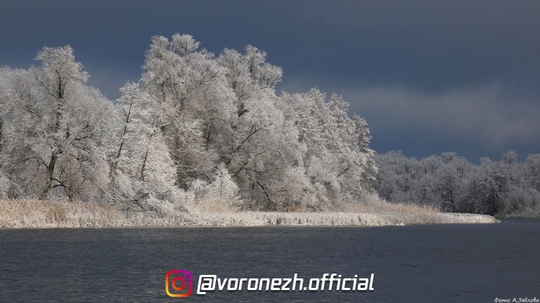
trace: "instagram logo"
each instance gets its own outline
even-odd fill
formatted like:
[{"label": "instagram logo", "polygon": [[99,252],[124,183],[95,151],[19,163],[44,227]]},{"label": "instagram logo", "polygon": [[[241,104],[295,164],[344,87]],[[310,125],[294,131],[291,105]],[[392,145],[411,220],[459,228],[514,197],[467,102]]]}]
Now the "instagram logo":
[{"label": "instagram logo", "polygon": [[165,281],[165,285],[166,293],[171,297],[188,297],[192,292],[192,275],[189,271],[185,270],[170,270],[166,275]]}]

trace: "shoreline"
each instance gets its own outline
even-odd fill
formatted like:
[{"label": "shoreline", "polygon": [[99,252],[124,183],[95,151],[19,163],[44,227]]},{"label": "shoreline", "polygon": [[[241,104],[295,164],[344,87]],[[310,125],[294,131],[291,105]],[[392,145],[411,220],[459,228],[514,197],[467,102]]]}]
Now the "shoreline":
[{"label": "shoreline", "polygon": [[244,211],[204,212],[196,210],[189,212],[179,212],[171,205],[163,209],[154,211],[131,211],[121,210],[116,207],[91,203],[56,201],[22,200],[1,200],[0,205],[0,229],[76,228],[107,228],[182,227],[251,227],[274,226],[352,227],[397,226],[427,224],[490,224],[500,222],[494,217],[485,215],[454,213],[441,213],[432,209],[413,206],[391,204],[384,202],[357,210],[342,210],[322,212],[278,212]]}]

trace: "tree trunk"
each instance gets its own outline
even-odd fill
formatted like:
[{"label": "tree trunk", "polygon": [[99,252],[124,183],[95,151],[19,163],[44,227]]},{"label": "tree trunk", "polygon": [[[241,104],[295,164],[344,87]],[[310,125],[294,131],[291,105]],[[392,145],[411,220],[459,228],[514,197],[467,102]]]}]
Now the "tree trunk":
[{"label": "tree trunk", "polygon": [[50,160],[48,165],[47,166],[47,178],[45,183],[45,187],[42,192],[40,196],[40,200],[45,200],[47,197],[48,193],[52,187],[52,183],[54,174],[55,166],[57,159],[57,154],[53,153]]}]

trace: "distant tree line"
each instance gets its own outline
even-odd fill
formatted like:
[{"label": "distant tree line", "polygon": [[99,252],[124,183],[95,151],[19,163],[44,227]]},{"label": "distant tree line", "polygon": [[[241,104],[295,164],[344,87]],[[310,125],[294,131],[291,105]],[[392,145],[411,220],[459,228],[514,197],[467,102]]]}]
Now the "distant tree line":
[{"label": "distant tree line", "polygon": [[375,161],[379,171],[373,185],[380,197],[390,201],[409,201],[415,203],[439,206],[443,211],[458,212],[479,213],[502,216],[509,215],[540,215],[540,154],[529,155],[524,162],[519,162],[517,153],[513,151],[506,152],[500,161],[495,162],[487,158],[482,158],[479,165],[475,165],[454,153],[444,153],[439,156],[432,156],[419,160],[405,156],[399,151],[392,151],[385,154],[376,154]]},{"label": "distant tree line", "polygon": [[348,116],[348,103],[336,95],[329,97],[315,89],[303,94],[276,94],[275,87],[282,77],[282,69],[266,62],[266,53],[248,44],[243,53],[227,48],[217,57],[205,50],[191,36],[175,34],[171,39],[160,36],[154,37],[146,56],[140,81],[123,85],[120,99],[111,101],[86,83],[89,76],[75,59],[72,47],[43,48],[35,58],[41,65],[27,69],[0,68],[0,197],[7,198],[63,199],[86,201],[105,201],[145,209],[162,202],[173,202],[179,205],[188,205],[202,199],[215,199],[242,209],[279,210],[283,211],[301,209],[322,210],[340,202],[359,202],[370,193],[376,172],[374,153],[369,147],[371,137],[365,120],[356,115]]}]

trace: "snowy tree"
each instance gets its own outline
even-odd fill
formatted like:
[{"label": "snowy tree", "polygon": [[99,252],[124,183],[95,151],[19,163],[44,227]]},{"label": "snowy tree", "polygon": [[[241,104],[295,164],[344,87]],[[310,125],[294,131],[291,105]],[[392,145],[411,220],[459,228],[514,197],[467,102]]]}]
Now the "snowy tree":
[{"label": "snowy tree", "polygon": [[348,116],[348,104],[339,97],[334,95],[328,101],[325,95],[314,89],[307,93],[290,95],[286,94],[282,97],[289,107],[284,111],[288,120],[292,120],[299,133],[298,140],[303,147],[302,162],[305,168],[306,174],[312,184],[317,200],[324,204],[338,203],[342,201],[359,201],[365,193],[369,191],[376,170],[373,161],[373,151],[368,148],[370,137],[364,120],[358,117],[351,120]]},{"label": "snowy tree", "polygon": [[277,96],[275,89],[283,74],[281,68],[268,63],[266,53],[249,44],[242,53],[226,48],[217,59],[190,36],[175,34],[170,39],[159,36],[153,37],[143,68],[141,80],[137,83],[128,83],[121,90],[122,96],[113,104],[96,90],[85,85],[89,76],[75,59],[71,47],[43,48],[36,58],[42,66],[25,70],[12,70],[5,68],[0,71],[0,195],[14,197],[19,195],[44,199],[59,198],[86,200],[103,200],[138,205],[143,209],[159,208],[160,204],[204,198],[223,204],[227,201],[243,209],[280,210],[284,211],[325,209],[336,203],[361,200],[371,190],[370,185],[377,171],[374,160],[374,153],[369,147],[371,137],[365,120],[357,115],[349,118],[347,102],[335,95],[328,98],[317,90],[302,94]]},{"label": "snowy tree", "polygon": [[16,78],[21,77],[26,74],[26,71],[20,70],[12,70],[8,68],[1,68],[0,71],[0,198],[18,197],[22,192],[20,187],[15,183],[11,181],[8,174],[9,168],[5,160],[9,158],[8,156],[9,150],[5,146],[11,127],[11,122],[14,117],[10,113],[15,105],[11,100],[10,95],[12,92],[12,86]]},{"label": "snowy tree", "polygon": [[503,194],[509,190],[509,183],[510,177],[502,168],[499,164],[494,162],[487,158],[482,158],[480,167],[469,189],[469,199],[472,199],[476,211],[487,214],[496,214],[503,210],[504,204]]},{"label": "snowy tree", "polygon": [[88,74],[82,70],[82,64],[75,61],[71,46],[56,48],[44,47],[35,59],[41,61],[41,67],[19,72],[12,78],[6,95],[8,116],[12,118],[4,131],[6,151],[1,159],[8,168],[11,180],[21,186],[26,193],[44,199],[50,196],[64,196],[70,199],[94,200],[104,196],[107,183],[108,167],[102,144],[108,134],[107,125],[115,118],[110,116],[112,106],[100,92],[85,85]]},{"label": "snowy tree", "polygon": [[525,161],[524,176],[527,181],[527,185],[539,191],[540,191],[540,154],[534,154],[528,156]]},{"label": "snowy tree", "polygon": [[518,160],[518,155],[513,149],[504,154],[499,164],[508,177],[508,191],[502,194],[503,208],[499,211],[499,215],[518,213],[525,213],[535,209],[539,210],[539,200],[540,194],[534,186],[535,178],[530,178],[530,172],[527,166],[527,162],[521,164]]},{"label": "snowy tree", "polygon": [[465,187],[474,172],[469,162],[455,153],[444,153],[439,156],[430,156],[419,161],[413,158],[407,158],[400,152],[391,151],[383,155],[376,155],[376,161],[379,171],[374,185],[380,195],[389,201],[408,201],[423,204],[430,204],[447,211],[458,211],[469,206],[461,204],[467,204]]},{"label": "snowy tree", "polygon": [[362,165],[362,171],[361,184],[363,188],[369,191],[371,189],[371,185],[375,178],[377,172],[377,168],[375,162],[375,152],[368,146],[371,142],[371,136],[366,120],[355,113],[353,116],[353,121],[356,127],[355,131],[355,135],[357,136],[359,151],[365,155],[364,157],[365,161]]},{"label": "snowy tree", "polygon": [[233,109],[233,95],[227,86],[223,68],[218,65],[212,54],[205,50],[197,51],[199,44],[191,36],[174,34],[171,41],[164,37],[158,36],[153,38],[150,49],[147,53],[142,80],[146,91],[159,102],[158,124],[170,150],[170,154],[176,166],[177,174],[176,182],[178,186],[184,187],[193,180],[199,178],[207,178],[218,158],[216,151],[216,146],[220,146],[228,138],[229,128],[227,122]]},{"label": "snowy tree", "polygon": [[[284,108],[281,100],[275,95],[275,86],[281,79],[281,69],[266,62],[266,53],[248,45],[245,49],[245,55],[232,50],[225,49],[218,60],[226,70],[227,82],[235,95],[234,103],[235,113],[230,119],[230,123],[232,132],[228,146],[224,145],[221,153],[225,163],[241,190],[245,202],[243,206],[254,209],[270,209],[274,210],[295,209],[305,207],[313,202],[307,193],[310,189],[303,186],[308,184],[305,179],[305,174],[298,174],[303,168],[301,164],[301,152],[302,148],[297,142],[298,133],[291,121],[286,119],[283,112]],[[296,182],[303,185],[296,187],[291,186],[291,182]]]},{"label": "snowy tree", "polygon": [[449,165],[442,165],[437,171],[435,175],[435,186],[439,196],[440,201],[443,205],[443,209],[456,209],[456,205],[458,201],[459,197],[459,192],[461,180],[457,172],[453,166]]},{"label": "snowy tree", "polygon": [[116,102],[122,122],[117,127],[119,133],[113,158],[111,162],[111,175],[113,199],[117,202],[127,203],[127,207],[134,204],[143,209],[150,207],[145,201],[160,201],[177,202],[182,192],[175,186],[176,176],[175,164],[172,160],[165,139],[158,128],[157,107],[157,100],[147,93],[136,83],[128,83],[121,89],[122,95]]},{"label": "snowy tree", "polygon": [[278,99],[272,94],[261,94],[260,96],[247,99],[244,107],[248,111],[236,119],[233,125],[232,149],[224,154],[227,166],[249,200],[261,205],[252,207],[259,208],[280,209],[286,203],[301,203],[301,201],[292,201],[288,199],[289,185],[281,181],[288,180],[287,169],[300,161],[298,151],[295,147],[297,133],[276,106]]},{"label": "snowy tree", "polygon": [[435,182],[435,190],[438,196],[436,201],[444,210],[451,211],[458,211],[467,206],[465,187],[470,178],[473,173],[470,163],[465,159],[452,152],[448,152],[446,153],[442,153],[439,158],[440,164],[432,175]]},{"label": "snowy tree", "polygon": [[392,151],[382,155],[376,155],[376,161],[378,168],[377,178],[373,184],[381,197],[389,201],[409,201],[424,204],[429,204],[439,207],[445,211],[477,213],[482,213],[500,216],[513,215],[528,216],[540,213],[540,204],[538,200],[540,193],[534,186],[537,182],[536,169],[536,161],[537,155],[530,155],[523,164],[519,162],[517,153],[513,151],[506,152],[498,163],[488,158],[482,158],[480,165],[474,165],[455,153],[443,153],[439,156],[431,156],[419,161],[419,166],[415,165],[416,159],[406,157],[400,152]]}]

